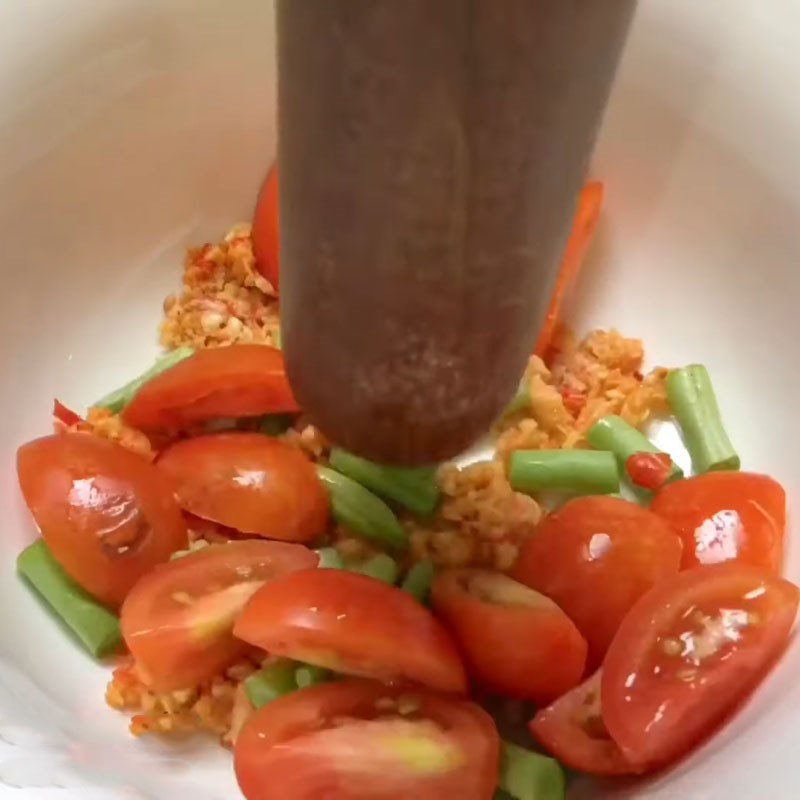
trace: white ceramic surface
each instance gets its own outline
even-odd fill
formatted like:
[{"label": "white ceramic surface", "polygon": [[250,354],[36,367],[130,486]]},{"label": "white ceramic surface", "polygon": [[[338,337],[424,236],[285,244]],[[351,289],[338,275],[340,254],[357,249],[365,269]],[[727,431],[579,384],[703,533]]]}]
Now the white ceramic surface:
[{"label": "white ceramic surface", "polygon": [[[67,639],[14,577],[14,556],[35,534],[18,497],[13,460],[18,443],[47,431],[52,396],[81,407],[149,364],[162,297],[177,284],[183,246],[217,237],[231,222],[248,216],[260,175],[274,153],[274,111],[272,5],[264,0],[4,0],[0,5],[0,261],[4,290],[0,302],[0,501],[4,513],[0,553],[0,796],[65,800],[134,800],[170,798],[217,800],[237,797],[227,753],[198,741],[177,746],[128,738],[124,718],[103,706],[105,670],[94,665]],[[793,407],[799,383],[790,344],[800,339],[800,224],[800,109],[793,77],[800,69],[800,7],[795,0],[643,0],[596,159],[595,172],[609,182],[609,204],[600,239],[573,310],[578,325],[613,325],[646,339],[653,362],[673,364],[703,359],[713,370],[730,430],[748,466],[778,475],[794,501],[800,489],[800,425]],[[703,800],[782,800],[796,796],[800,758],[800,643],[795,642],[784,662],[735,722],[691,759],[647,785],[613,791],[614,796]],[[575,798],[612,797],[612,789],[577,785]],[[800,548],[790,545],[788,575],[800,580]]]}]

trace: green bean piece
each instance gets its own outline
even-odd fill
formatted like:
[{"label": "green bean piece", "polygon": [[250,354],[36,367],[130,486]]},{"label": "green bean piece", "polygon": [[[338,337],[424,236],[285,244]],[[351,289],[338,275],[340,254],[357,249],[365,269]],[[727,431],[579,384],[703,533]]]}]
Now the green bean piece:
[{"label": "green bean piece", "polygon": [[420,516],[428,516],[433,513],[440,499],[440,492],[436,477],[436,467],[406,468],[380,465],[335,447],[330,454],[330,467],[356,481],[369,490],[386,499],[395,501]]},{"label": "green bean piece", "polygon": [[558,490],[581,494],[605,494],[619,491],[620,486],[619,473],[616,461],[612,453],[604,451],[580,450],[519,450],[511,455],[509,476],[512,487],[517,491],[531,494],[545,490]]},{"label": "green bean piece", "polygon": [[151,368],[122,387],[112,392],[96,402],[93,406],[107,409],[116,414],[124,409],[143,385],[158,375],[174,366],[195,353],[194,349],[187,347],[181,347],[168,352],[159,358]]},{"label": "green bean piece", "polygon": [[430,561],[425,560],[417,563],[409,570],[402,583],[401,588],[412,595],[423,604],[427,602],[433,580],[435,576],[435,565]]},{"label": "green bean piece", "polygon": [[318,474],[329,491],[333,516],[337,523],[342,524],[352,532],[380,545],[402,550],[408,548],[408,536],[392,510],[378,497],[355,481],[330,468],[317,465]]},{"label": "green bean piece", "polygon": [[566,793],[566,781],[563,769],[558,761],[535,752],[527,750],[507,742],[502,742],[499,784],[501,790],[514,800],[564,800]]},{"label": "green bean piece", "polygon": [[258,428],[261,433],[271,436],[278,436],[286,432],[292,425],[294,421],[294,416],[287,414],[271,414],[263,417],[259,422]]},{"label": "green bean piece", "polygon": [[[623,475],[627,475],[627,462],[630,457],[638,453],[663,453],[647,437],[620,417],[615,415],[609,415],[598,421],[587,433],[587,438],[590,444],[597,450],[610,451],[616,456],[619,469]],[[669,481],[675,480],[683,477],[683,472],[673,460]]]},{"label": "green bean piece", "polygon": [[318,555],[320,560],[319,560],[318,568],[345,569],[344,561],[338,551],[333,547],[324,547],[315,551]]},{"label": "green bean piece", "polygon": [[310,665],[301,665],[296,668],[295,673],[295,682],[298,689],[308,688],[330,680],[332,674],[330,670],[321,667]]},{"label": "green bean piece", "polygon": [[357,572],[374,578],[390,585],[395,585],[399,575],[399,567],[396,561],[386,554],[378,554],[373,556],[357,566],[351,567],[351,571]]},{"label": "green bean piece", "polygon": [[295,677],[296,673],[296,664],[288,659],[278,659],[249,676],[244,682],[246,694],[254,708],[258,709],[277,699],[293,692],[298,688]]},{"label": "green bean piece", "polygon": [[17,561],[18,571],[44,599],[52,609],[73,631],[90,654],[97,658],[106,656],[119,648],[122,640],[118,618],[81,588],[60,566],[43,540],[38,540],[19,555]]},{"label": "green bean piece", "polygon": [[670,371],[667,377],[666,384],[669,401],[682,430],[685,443],[690,454],[695,471],[700,474],[717,470],[739,470],[740,459],[724,429],[716,397],[708,371],[704,365],[691,365]]}]

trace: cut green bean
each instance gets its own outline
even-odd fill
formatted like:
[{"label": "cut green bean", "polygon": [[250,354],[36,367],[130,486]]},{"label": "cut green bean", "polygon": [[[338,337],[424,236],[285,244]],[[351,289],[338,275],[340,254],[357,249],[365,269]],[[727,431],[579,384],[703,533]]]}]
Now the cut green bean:
[{"label": "cut green bean", "polygon": [[271,436],[278,436],[286,432],[292,426],[294,419],[293,415],[285,414],[274,414],[263,417],[259,422],[259,432]]},{"label": "cut green bean", "polygon": [[380,465],[337,448],[333,448],[330,457],[331,467],[359,483],[366,488],[386,499],[395,501],[418,515],[427,516],[433,512],[438,504],[440,496],[435,467],[405,468]]},{"label": "cut green bean", "polygon": [[279,659],[249,676],[244,682],[245,689],[247,696],[254,708],[258,709],[277,699],[293,692],[297,689],[296,677],[296,665],[293,661],[286,659]]},{"label": "cut green bean", "polygon": [[686,446],[690,454],[695,471],[701,473],[717,470],[739,470],[740,460],[723,426],[716,397],[708,371],[704,365],[692,365],[670,371],[667,377],[666,384],[669,401],[682,430]]},{"label": "cut green bean", "polygon": [[331,678],[332,674],[330,670],[321,667],[310,665],[301,665],[296,668],[295,673],[295,682],[298,689],[308,688],[327,681]]},{"label": "cut green bean", "polygon": [[[612,452],[616,456],[620,473],[626,476],[627,462],[630,457],[638,453],[662,453],[647,437],[620,417],[615,415],[609,415],[598,421],[587,433],[587,439],[594,449]],[[672,468],[668,480],[674,480],[683,477],[683,473],[679,466],[672,461]]]},{"label": "cut green bean", "polygon": [[407,549],[409,538],[394,513],[381,499],[355,481],[330,468],[318,466],[318,474],[330,493],[332,512],[334,519],[354,533],[379,544],[397,549]]},{"label": "cut green bean", "polygon": [[556,490],[582,494],[605,494],[619,491],[620,485],[617,463],[612,453],[604,451],[580,450],[523,450],[512,453],[509,474],[511,485],[515,490],[530,494],[545,490]]},{"label": "cut green bean", "polygon": [[399,568],[397,562],[389,556],[385,554],[378,554],[357,565],[352,567],[351,566],[350,570],[374,578],[390,585],[394,585],[397,581],[399,573]]},{"label": "cut green bean", "polygon": [[315,551],[318,555],[320,560],[318,566],[319,568],[344,569],[345,567],[344,561],[338,551],[333,547],[324,547]]},{"label": "cut green bean", "polygon": [[93,406],[107,409],[113,413],[118,413],[124,409],[143,385],[161,373],[169,369],[195,353],[191,347],[181,347],[168,352],[159,358],[151,368],[122,387],[112,392],[96,402]]},{"label": "cut green bean", "polygon": [[39,540],[21,553],[17,560],[18,571],[46,601],[57,615],[72,629],[89,653],[98,658],[105,656],[118,649],[122,641],[118,618],[93,598],[71,579],[56,560],[43,540]]},{"label": "cut green bean", "polygon": [[499,781],[500,789],[515,800],[563,800],[566,795],[566,781],[563,769],[558,761],[507,742],[503,742],[501,754],[501,763]]},{"label": "cut green bean", "polygon": [[430,561],[420,561],[411,568],[405,577],[402,583],[401,588],[412,595],[423,604],[427,602],[433,580],[435,576],[435,569],[434,564]]}]

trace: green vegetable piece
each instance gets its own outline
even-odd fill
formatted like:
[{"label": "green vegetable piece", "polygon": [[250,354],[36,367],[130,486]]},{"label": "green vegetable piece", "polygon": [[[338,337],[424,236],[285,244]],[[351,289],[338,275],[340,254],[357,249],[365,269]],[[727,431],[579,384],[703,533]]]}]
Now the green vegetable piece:
[{"label": "green vegetable piece", "polygon": [[[587,433],[587,438],[590,444],[597,450],[610,451],[616,456],[620,472],[626,476],[627,462],[630,457],[638,453],[662,453],[647,437],[620,417],[615,415],[609,415],[598,421]],[[669,480],[674,480],[683,477],[683,471],[673,462]]]},{"label": "green vegetable piece", "polygon": [[502,791],[515,800],[564,800],[566,793],[566,781],[563,769],[556,760],[522,748],[507,742],[503,742],[501,756],[499,784]]},{"label": "green vegetable piece", "polygon": [[512,453],[509,476],[511,484],[515,490],[530,494],[545,490],[557,490],[583,494],[605,494],[619,491],[620,485],[619,473],[616,461],[612,453],[604,451],[580,450],[538,450],[522,451]]},{"label": "green vegetable piece", "polygon": [[310,665],[301,665],[296,668],[295,673],[295,682],[298,689],[308,688],[330,680],[332,673],[327,669],[321,667]]},{"label": "green vegetable piece", "polygon": [[701,473],[717,470],[739,470],[740,459],[724,429],[716,397],[708,371],[704,365],[692,365],[670,371],[666,381],[667,393],[673,411],[679,423],[696,472]]},{"label": "green vegetable piece", "polygon": [[279,659],[249,676],[244,683],[247,696],[254,708],[258,709],[279,698],[291,693],[297,689],[297,684],[295,679],[296,667],[295,663],[287,659]]},{"label": "green vegetable piece", "polygon": [[262,418],[259,423],[259,431],[264,434],[271,436],[279,436],[287,431],[293,425],[294,417],[289,414],[272,414]]},{"label": "green vegetable piece", "polygon": [[428,598],[433,580],[435,576],[435,565],[430,561],[420,561],[410,569],[402,583],[401,588],[412,595],[422,603],[426,603]]},{"label": "green vegetable piece", "polygon": [[427,516],[433,512],[438,504],[440,496],[435,467],[405,468],[379,465],[335,447],[330,454],[330,464],[334,469],[384,498],[395,501],[418,515]]},{"label": "green vegetable piece", "polygon": [[379,544],[400,550],[408,548],[408,537],[396,516],[388,506],[378,497],[355,481],[332,469],[317,465],[318,474],[330,493],[332,511],[334,519],[354,533]]},{"label": "green vegetable piece", "polygon": [[107,409],[115,414],[121,412],[143,385],[158,375],[174,366],[195,353],[194,349],[186,347],[181,347],[171,351],[160,357],[151,368],[122,387],[112,392],[96,402],[93,406]]},{"label": "green vegetable piece", "polygon": [[390,585],[394,585],[398,579],[399,569],[397,562],[389,556],[385,554],[377,554],[364,562],[352,568],[352,571],[360,573],[384,582]]},{"label": "green vegetable piece", "polygon": [[315,551],[318,555],[320,560],[318,566],[320,568],[342,569],[346,568],[344,562],[338,551],[333,547],[325,547]]},{"label": "green vegetable piece", "polygon": [[75,633],[88,652],[98,659],[118,650],[122,640],[118,618],[81,588],[60,566],[43,540],[38,540],[19,555],[17,561],[18,571],[46,601],[52,609]]}]

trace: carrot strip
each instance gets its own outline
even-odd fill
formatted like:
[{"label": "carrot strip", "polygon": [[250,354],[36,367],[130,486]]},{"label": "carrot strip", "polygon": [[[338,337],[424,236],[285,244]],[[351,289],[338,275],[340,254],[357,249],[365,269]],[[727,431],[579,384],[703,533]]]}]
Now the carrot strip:
[{"label": "carrot strip", "polygon": [[596,229],[603,203],[604,193],[604,185],[600,182],[590,182],[583,188],[579,197],[578,206],[572,229],[561,264],[556,284],[544,322],[534,352],[544,359],[552,343],[563,305],[575,283]]}]

